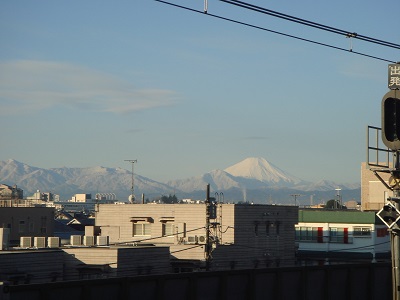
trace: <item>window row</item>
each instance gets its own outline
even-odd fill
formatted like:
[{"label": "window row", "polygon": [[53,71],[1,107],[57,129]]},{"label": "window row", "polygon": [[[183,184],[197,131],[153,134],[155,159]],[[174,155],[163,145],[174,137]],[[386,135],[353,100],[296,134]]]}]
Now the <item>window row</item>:
[{"label": "window row", "polygon": [[280,221],[274,221],[276,222],[268,221],[267,221],[263,224],[258,224],[260,223],[256,221],[254,224],[254,228],[255,236],[258,236],[264,232],[260,231],[264,229],[262,228],[265,228],[265,233],[267,236],[275,234],[278,235],[280,234],[280,228],[281,226]]},{"label": "window row", "polygon": [[[18,223],[18,233],[22,234],[23,233],[34,233],[38,230],[35,231],[35,224],[39,231],[39,232],[45,234],[47,231],[47,217],[43,216],[45,217],[41,217],[40,222],[41,223],[37,222],[36,223],[32,221],[27,222],[24,220],[20,220]],[[11,229],[12,231],[12,227],[11,224],[7,224],[6,227]],[[3,226],[4,228],[4,223]]]},{"label": "window row", "polygon": [[[325,240],[334,243],[352,243],[352,238],[365,237],[371,237],[372,235],[371,227],[353,227],[353,231],[349,233],[348,228],[337,228],[333,227],[329,228],[329,231],[324,234],[323,227],[307,227],[296,227],[296,241],[308,241],[312,242],[323,243],[325,238]],[[377,233],[378,236],[384,236],[385,232],[382,230],[378,230]]]},{"label": "window row", "polygon": [[[156,225],[152,223],[143,223],[137,222],[139,223],[133,223],[133,236],[151,236],[152,232],[152,225]],[[162,230],[162,236],[173,236],[174,232],[174,223],[170,222],[163,222],[162,224],[161,222]]]}]

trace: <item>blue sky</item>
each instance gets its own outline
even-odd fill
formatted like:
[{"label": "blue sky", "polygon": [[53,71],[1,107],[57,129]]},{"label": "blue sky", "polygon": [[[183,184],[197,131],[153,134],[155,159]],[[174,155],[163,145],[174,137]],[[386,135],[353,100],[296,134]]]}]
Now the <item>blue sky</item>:
[{"label": "blue sky", "polygon": [[[138,159],[134,172],[159,181],[197,176],[215,169],[224,169],[248,157],[263,157],[280,168],[300,178],[311,181],[326,179],[342,183],[360,181],[360,165],[366,158],[366,125],[380,126],[380,102],[387,89],[387,62],[332,49],[236,24],[150,0],[122,1],[90,1],[0,1],[0,125],[2,129],[0,160],[12,158],[37,167],[86,167],[97,166],[131,168],[125,159]],[[248,0],[247,2],[290,15],[394,43],[400,43],[399,31],[400,19],[389,13],[399,9],[399,1],[344,1],[274,1]],[[393,61],[400,60],[398,50],[347,38],[239,8],[216,0],[208,0],[208,12],[285,33],[347,49],[352,45],[353,50]],[[170,2],[199,10],[203,10],[203,0],[170,0]]]}]

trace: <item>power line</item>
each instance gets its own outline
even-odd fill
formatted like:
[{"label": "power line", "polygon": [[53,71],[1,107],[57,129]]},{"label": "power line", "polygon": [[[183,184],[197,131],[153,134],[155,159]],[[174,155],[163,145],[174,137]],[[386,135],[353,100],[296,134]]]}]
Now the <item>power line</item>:
[{"label": "power line", "polygon": [[324,43],[318,42],[313,40],[307,39],[277,31],[273,30],[267,28],[236,20],[218,15],[212,14],[208,12],[206,14],[202,11],[201,11],[177,4],[162,0],[154,0],[154,1],[162,3],[179,8],[187,10],[193,12],[204,14],[208,16],[227,21],[238,24],[272,33],[291,38],[318,45],[334,49],[351,53],[370,58],[391,63],[397,63],[394,61],[390,60],[371,55],[360,52],[355,51],[339,47]]},{"label": "power line", "polygon": [[179,232],[165,236],[166,235],[158,236],[154,237],[146,238],[139,240],[126,241],[115,243],[115,245],[121,245],[129,243],[138,243],[140,242],[153,240],[163,238],[180,235],[180,234],[184,234],[188,232],[196,231],[201,229],[205,229],[204,225],[203,227],[201,227],[184,231],[183,232]]},{"label": "power line", "polygon": [[205,245],[197,245],[193,246],[189,248],[182,249],[169,252],[172,253],[170,254],[174,253],[186,251],[191,249],[204,246]]},{"label": "power line", "polygon": [[247,3],[242,1],[236,0],[219,0],[222,2],[245,8],[254,11],[269,15],[307,26],[337,34],[346,36],[377,44],[384,46],[393,48],[400,49],[400,45],[394,43],[381,40],[358,34],[353,32],[340,29],[333,27],[310,21],[300,18],[292,16],[275,11],[258,6]]},{"label": "power line", "polygon": [[366,249],[380,245],[386,244],[391,242],[390,241],[386,241],[384,242],[371,244],[369,245],[356,247],[350,248],[335,249],[327,251],[328,252],[339,252],[351,250],[362,249]]}]

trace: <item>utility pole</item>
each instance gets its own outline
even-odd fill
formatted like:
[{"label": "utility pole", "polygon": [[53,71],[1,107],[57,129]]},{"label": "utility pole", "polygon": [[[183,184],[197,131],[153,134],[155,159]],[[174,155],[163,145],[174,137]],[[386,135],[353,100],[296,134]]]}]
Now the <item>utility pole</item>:
[{"label": "utility pole", "polygon": [[206,271],[209,271],[210,267],[212,244],[210,238],[210,211],[211,207],[210,198],[210,184],[207,184],[206,199],[205,203],[206,205],[206,236],[205,253]]},{"label": "utility pole", "polygon": [[[400,235],[400,228],[396,222],[394,222],[393,226],[389,229],[391,238],[392,277],[393,293],[393,300],[400,300]],[[394,168],[391,172],[391,179],[389,180],[393,190],[393,197],[389,198],[390,202],[394,205],[396,214],[398,213],[400,208],[400,188],[399,184],[400,180],[400,172],[399,155],[399,151],[395,150],[393,153],[393,160]]]},{"label": "utility pole", "polygon": [[134,186],[134,163],[137,163],[137,160],[124,160],[131,163],[132,165],[132,175],[131,192],[131,198],[130,202],[133,203],[135,203]]},{"label": "utility pole", "polygon": [[393,191],[393,197],[389,197],[385,205],[376,215],[388,226],[391,238],[392,274],[392,290],[393,300],[400,300],[400,228],[397,223],[400,218],[400,165],[399,161],[400,145],[400,63],[388,65],[388,88],[391,90],[383,96],[381,104],[381,119],[382,141],[385,146],[391,150],[393,159],[391,169],[389,163],[387,168],[380,171],[390,173],[389,185],[376,173],[380,170],[373,172],[387,188]]},{"label": "utility pole", "polygon": [[[392,268],[393,300],[400,300],[400,242],[400,229],[396,222],[390,230],[391,234],[392,260]],[[398,188],[393,190],[394,198],[393,196],[392,200],[395,204],[397,210],[398,212],[400,208],[399,199],[400,193],[400,189]],[[398,157],[398,151],[396,154]]]}]

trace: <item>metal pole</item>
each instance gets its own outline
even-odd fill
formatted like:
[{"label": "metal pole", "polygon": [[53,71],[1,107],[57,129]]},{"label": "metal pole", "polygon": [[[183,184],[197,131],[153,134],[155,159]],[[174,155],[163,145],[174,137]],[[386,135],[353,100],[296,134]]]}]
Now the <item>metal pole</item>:
[{"label": "metal pole", "polygon": [[[396,224],[392,227],[391,231],[392,255],[392,273],[393,295],[393,300],[400,300],[400,293],[399,289],[400,289],[399,283],[400,277],[400,272],[399,268],[400,264],[399,253],[400,245],[398,232],[400,227]],[[398,210],[400,206],[398,202],[396,202],[396,207]]]},{"label": "metal pole", "polygon": [[[392,256],[392,273],[393,295],[393,300],[400,300],[400,239],[400,235],[399,237],[400,230],[399,226],[395,223],[391,230]],[[399,163],[399,151],[393,152],[393,157],[394,171],[391,172],[393,177],[398,183],[400,166]],[[393,190],[393,195],[392,202],[399,211],[400,208],[400,202],[399,204],[400,196],[400,189],[397,183]]]},{"label": "metal pole", "polygon": [[209,271],[210,265],[211,250],[211,246],[209,234],[210,228],[210,184],[207,184],[206,199],[206,236],[205,253],[206,267],[206,271]]}]

